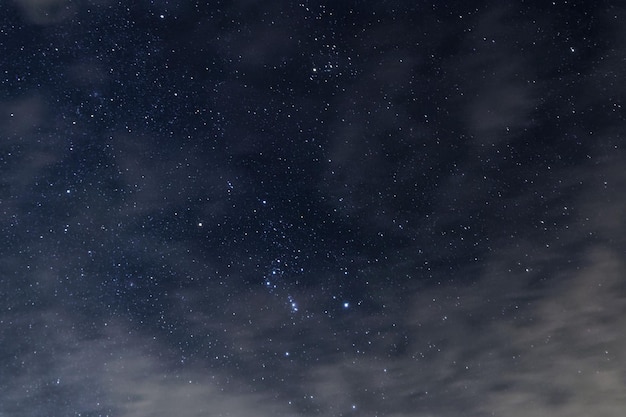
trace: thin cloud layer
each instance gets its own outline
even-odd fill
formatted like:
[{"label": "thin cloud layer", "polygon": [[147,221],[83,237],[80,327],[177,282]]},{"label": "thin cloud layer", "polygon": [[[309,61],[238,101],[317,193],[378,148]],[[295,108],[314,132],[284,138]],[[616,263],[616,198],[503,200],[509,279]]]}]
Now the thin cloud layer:
[{"label": "thin cloud layer", "polygon": [[[594,23],[563,37],[562,8],[519,9],[517,5],[451,10],[437,4],[415,14],[408,6],[396,7],[298,4],[283,10],[244,0],[209,12],[189,3],[143,2],[130,11],[107,2],[15,1],[22,23],[45,34],[30,45],[12,44],[6,84],[12,88],[0,102],[1,165],[0,224],[5,242],[0,251],[0,414],[15,416],[49,415],[152,416],[374,416],[378,417],[619,416],[626,407],[626,337],[625,234],[626,180],[620,109],[623,7],[592,12],[608,35],[589,33]],[[97,27],[106,15],[105,35],[84,29],[95,15]],[[110,5],[111,15],[83,11],[88,6],[101,12]]]}]

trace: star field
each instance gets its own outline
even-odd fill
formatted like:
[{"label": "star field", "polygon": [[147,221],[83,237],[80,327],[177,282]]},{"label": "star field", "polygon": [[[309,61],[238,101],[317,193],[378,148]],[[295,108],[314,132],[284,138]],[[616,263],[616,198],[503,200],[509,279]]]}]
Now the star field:
[{"label": "star field", "polygon": [[0,3],[0,299],[0,416],[373,416],[620,416],[624,410],[626,289],[625,238],[624,72],[626,7],[606,2],[323,2],[212,1],[14,0]]}]

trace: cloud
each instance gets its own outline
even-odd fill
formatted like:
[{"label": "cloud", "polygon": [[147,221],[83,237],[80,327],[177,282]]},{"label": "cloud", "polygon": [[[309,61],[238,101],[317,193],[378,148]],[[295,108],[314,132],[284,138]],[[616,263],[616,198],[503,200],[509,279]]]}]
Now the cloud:
[{"label": "cloud", "polygon": [[39,25],[48,25],[60,23],[72,17],[76,11],[76,6],[72,1],[68,0],[14,0],[22,12],[25,19],[31,23]]},{"label": "cloud", "polygon": [[290,415],[286,404],[279,404],[264,394],[257,394],[219,371],[215,372],[208,368],[198,368],[191,365],[177,366],[163,356],[162,346],[157,339],[135,333],[121,322],[109,322],[98,329],[80,330],[70,316],[50,309],[38,314],[19,313],[13,320],[5,314],[2,321],[22,334],[10,343],[31,342],[20,347],[14,346],[19,363],[15,363],[15,358],[5,358],[5,367],[14,369],[3,378],[0,411],[16,416],[25,416],[34,414],[69,415],[96,413],[104,415],[114,414],[129,417],[177,415],[183,417],[211,415],[245,416],[249,415],[270,416]]},{"label": "cloud", "polygon": [[549,290],[548,295],[534,303],[532,320],[521,325],[510,323],[499,324],[495,329],[503,344],[512,348],[514,356],[505,359],[510,366],[503,366],[499,375],[491,377],[494,385],[507,388],[486,393],[486,400],[481,408],[486,412],[516,416],[552,415],[559,416],[583,416],[587,415],[612,416],[626,406],[626,373],[615,365],[625,360],[626,339],[620,329],[626,325],[626,296],[622,282],[626,267],[616,252],[609,249],[596,248],[588,253],[580,271],[565,271],[558,284]]},{"label": "cloud", "polygon": [[[537,182],[497,200],[466,177],[482,178],[481,169],[462,155],[453,167],[447,140],[463,140],[455,129],[470,133],[478,145],[507,143],[507,128],[519,131],[529,126],[537,92],[517,76],[534,73],[528,59],[511,52],[509,36],[519,36],[506,25],[507,10],[498,9],[477,19],[476,35],[467,36],[462,48],[485,48],[442,63],[443,72],[461,82],[466,95],[437,116],[408,101],[401,87],[432,70],[422,57],[408,57],[393,48],[395,36],[380,44],[380,59],[363,65],[364,73],[345,73],[347,90],[330,103],[338,112],[329,118],[329,164],[320,188],[343,214],[363,216],[354,229],[379,232],[417,241],[385,252],[385,261],[373,262],[367,253],[350,254],[357,280],[369,289],[345,311],[323,303],[349,279],[312,267],[316,285],[298,289],[295,284],[276,296],[249,284],[264,266],[255,256],[256,240],[244,251],[238,241],[219,251],[229,238],[209,226],[213,218],[218,226],[230,213],[239,225],[243,222],[230,199],[246,186],[242,179],[229,190],[229,179],[245,175],[219,161],[207,168],[203,158],[187,158],[184,150],[159,155],[150,134],[113,133],[104,152],[95,154],[106,169],[85,163],[86,184],[78,206],[65,205],[65,183],[32,185],[68,157],[67,134],[40,140],[41,130],[60,131],[44,96],[32,95],[1,103],[0,132],[7,137],[3,149],[14,157],[3,178],[18,202],[4,202],[15,252],[0,259],[7,278],[0,280],[0,292],[6,300],[1,314],[3,378],[0,382],[0,413],[16,416],[45,415],[192,416],[383,415],[396,417],[455,416],[617,416],[626,408],[626,375],[619,365],[626,362],[626,309],[624,249],[626,177],[619,130],[611,123],[594,134],[588,161],[554,168],[542,178],[537,164],[530,167]],[[472,238],[488,240],[479,262],[455,264],[447,258],[466,253],[450,228],[485,203],[479,197],[502,206],[502,217],[472,221]],[[75,10],[67,1],[16,1],[28,21],[50,25],[64,21]],[[279,50],[249,48],[246,36],[233,38],[234,49],[250,70],[293,52],[294,42],[285,39]],[[147,297],[113,294],[112,280],[139,280],[150,274],[156,284]],[[69,71],[81,86],[99,85],[106,78],[95,63],[79,64]],[[607,89],[625,48],[617,46],[593,74],[610,74],[598,84]],[[586,104],[604,103],[592,79],[580,90]],[[252,129],[238,128],[252,139],[247,144],[232,145],[237,156],[256,152]],[[38,203],[26,192],[29,188],[49,211],[24,216],[23,205]],[[265,47],[281,37],[281,30],[267,29],[254,43]],[[181,223],[161,226],[159,213],[175,213]],[[288,293],[297,299],[300,312],[292,314],[284,297]],[[223,95],[232,94],[232,85],[225,82]],[[124,268],[111,267],[123,259],[130,261]],[[224,254],[224,266],[210,259]],[[62,207],[64,216],[46,215]],[[242,99],[247,93],[243,88],[233,96]],[[442,80],[431,83],[451,91]],[[426,98],[430,82],[420,85]],[[395,29],[399,36],[407,26],[398,24]]]},{"label": "cloud", "polygon": [[538,97],[532,82],[536,76],[529,61],[529,56],[523,52],[525,44],[529,42],[531,29],[530,22],[518,22],[515,27],[509,24],[513,10],[507,10],[501,6],[480,15],[475,24],[475,28],[467,33],[463,44],[465,52],[455,57],[455,62],[459,69],[449,68],[453,71],[462,72],[456,75],[462,80],[461,90],[468,97],[464,111],[468,127],[478,144],[483,145],[495,144],[510,140],[514,133],[532,126],[532,113],[538,103]]}]

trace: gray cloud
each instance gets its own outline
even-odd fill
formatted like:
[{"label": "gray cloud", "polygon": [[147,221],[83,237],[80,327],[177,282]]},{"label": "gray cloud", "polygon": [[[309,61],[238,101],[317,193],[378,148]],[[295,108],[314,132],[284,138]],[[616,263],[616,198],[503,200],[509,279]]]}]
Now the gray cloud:
[{"label": "gray cloud", "polygon": [[617,364],[622,363],[626,340],[620,330],[626,323],[623,318],[626,307],[626,295],[621,281],[626,271],[623,263],[615,251],[597,248],[587,255],[582,269],[575,271],[567,271],[560,283],[535,305],[533,320],[521,326],[509,323],[496,327],[502,341],[513,347],[516,355],[507,359],[512,366],[503,366],[500,374],[492,381],[507,388],[488,393],[481,410],[498,414],[533,416],[537,415],[578,416],[590,415],[613,416],[626,406],[625,388],[626,374]]},{"label": "gray cloud", "polygon": [[77,5],[69,0],[14,0],[22,12],[25,19],[30,23],[41,25],[48,25],[61,23],[75,15]]},{"label": "gray cloud", "polygon": [[461,90],[466,97],[467,103],[464,111],[469,129],[479,145],[491,145],[510,141],[516,132],[532,126],[531,115],[538,103],[535,83],[537,75],[529,62],[529,54],[524,50],[529,48],[529,40],[533,40],[531,22],[519,22],[514,26],[510,25],[511,16],[515,11],[497,7],[481,15],[467,34],[463,46],[464,53],[455,57],[457,68],[452,70],[463,72],[458,74],[462,81]]},{"label": "gray cloud", "polygon": [[[86,186],[78,206],[62,205],[64,217],[11,229],[23,217],[22,192],[50,198],[66,187],[34,187],[40,176],[69,155],[64,134],[41,140],[42,129],[67,129],[39,94],[0,103],[0,131],[6,138],[2,149],[14,157],[2,178],[14,201],[3,201],[4,223],[13,253],[2,253],[0,290],[5,300],[0,315],[3,373],[0,383],[0,413],[18,417],[35,415],[202,416],[303,416],[372,415],[397,417],[456,416],[619,416],[626,407],[626,336],[626,308],[624,248],[626,175],[619,130],[611,123],[587,138],[595,141],[587,161],[554,168],[531,184],[496,201],[504,207],[493,228],[517,227],[517,235],[472,231],[487,243],[481,259],[458,265],[435,263],[460,251],[448,241],[437,247],[441,226],[456,223],[479,205],[487,192],[466,179],[478,166],[463,155],[455,169],[445,155],[418,151],[423,141],[465,140],[454,129],[472,134],[477,144],[507,144],[507,128],[519,131],[529,126],[538,91],[517,76],[534,73],[527,59],[509,51],[506,11],[498,10],[479,18],[475,33],[467,36],[462,48],[486,48],[442,65],[462,82],[466,96],[440,112],[450,112],[450,130],[425,121],[422,107],[405,105],[401,90],[425,65],[422,57],[408,57],[380,42],[380,61],[362,66],[377,79],[354,77],[332,104],[339,112],[329,122],[333,133],[325,191],[343,213],[363,215],[365,223],[419,242],[385,254],[387,261],[376,264],[365,254],[351,256],[360,266],[353,276],[369,285],[372,298],[343,311],[315,304],[330,294],[319,286],[292,291],[301,313],[291,314],[286,300],[262,290],[241,288],[237,283],[251,279],[229,261],[226,274],[208,259],[217,249],[200,250],[151,224],[163,237],[143,233],[142,225],[159,211],[175,210],[202,196],[187,220],[171,226],[182,234],[196,233],[197,216],[221,222],[232,210],[225,179],[244,175],[217,163],[209,168],[185,154],[154,155],[150,135],[133,132],[110,136],[107,174],[115,176],[115,184],[129,192],[117,200],[107,198],[106,185]],[[164,298],[151,304],[149,315],[136,314],[140,297],[118,296],[119,306],[111,307],[110,281],[141,278],[130,268],[126,271],[111,267],[122,255],[155,273],[159,285],[168,285],[158,274],[176,276],[179,287],[156,291]],[[250,45],[245,37],[233,43],[248,69],[274,61],[283,52],[249,46],[273,44],[282,32],[269,29]],[[64,1],[18,1],[27,19],[40,24],[61,23],[72,8]],[[96,64],[78,64],[69,71],[79,85],[97,85],[104,76]],[[617,77],[624,48],[616,46],[595,71]],[[611,103],[588,80],[580,91],[581,104]],[[262,269],[249,254],[231,253],[233,260]],[[339,282],[343,277],[314,269],[321,282]],[[404,202],[379,197],[407,191],[414,190]],[[238,156],[259,150],[251,145],[233,145]],[[386,152],[392,139],[401,151],[394,154]],[[609,89],[615,80],[605,77],[599,85]],[[292,51],[294,42],[283,40],[284,52]],[[425,214],[437,211],[438,225]],[[399,24],[392,43],[404,33]],[[69,236],[58,232],[68,223]],[[102,263],[92,262],[88,250]],[[224,95],[233,88],[226,82]],[[585,132],[578,127],[566,133]]]},{"label": "gray cloud", "polygon": [[[6,336],[4,352],[12,358],[9,378],[3,380],[2,411],[17,416],[52,410],[61,415],[82,412],[129,416],[204,415],[345,415],[363,413],[399,416],[478,416],[499,415],[614,416],[626,405],[624,393],[626,376],[619,366],[625,359],[626,339],[623,335],[626,300],[622,278],[626,273],[617,242],[610,243],[608,231],[624,225],[588,222],[603,242],[591,241],[574,254],[569,267],[556,271],[549,267],[553,261],[565,266],[564,255],[586,236],[572,233],[562,245],[535,251],[533,238],[495,249],[479,268],[467,268],[464,273],[477,276],[473,283],[381,289],[378,302],[386,307],[373,314],[296,317],[297,325],[284,325],[289,308],[266,308],[277,301],[269,294],[246,292],[233,296],[213,280],[207,281],[207,293],[180,290],[172,293],[167,318],[198,341],[188,352],[174,353],[166,334],[146,328],[137,333],[125,318],[110,320],[103,318],[91,324],[72,310],[55,302],[53,271],[35,263],[29,270],[40,270],[29,283],[46,291],[33,290],[1,316]],[[579,198],[582,203],[603,190],[590,185]],[[307,305],[306,294],[295,294],[302,302],[302,311],[315,311],[315,305]],[[179,266],[181,272],[194,270],[192,255]],[[371,269],[362,273],[377,279],[390,271]],[[42,311],[22,306],[31,298]],[[310,358],[303,362],[289,360],[287,354]],[[207,304],[207,294],[224,302]],[[52,267],[59,271],[62,259]]]}]

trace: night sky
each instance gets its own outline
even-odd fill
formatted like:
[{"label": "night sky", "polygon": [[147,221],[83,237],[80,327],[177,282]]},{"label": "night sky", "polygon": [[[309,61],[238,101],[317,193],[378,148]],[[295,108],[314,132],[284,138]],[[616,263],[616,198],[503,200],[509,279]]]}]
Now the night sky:
[{"label": "night sky", "polygon": [[623,416],[626,405],[626,42],[626,3],[602,1],[229,1],[0,0],[0,416],[219,417],[456,417]]}]

